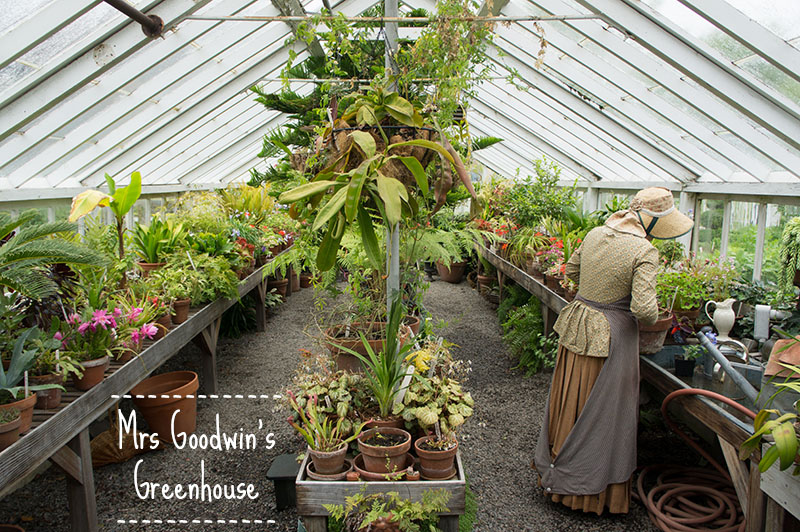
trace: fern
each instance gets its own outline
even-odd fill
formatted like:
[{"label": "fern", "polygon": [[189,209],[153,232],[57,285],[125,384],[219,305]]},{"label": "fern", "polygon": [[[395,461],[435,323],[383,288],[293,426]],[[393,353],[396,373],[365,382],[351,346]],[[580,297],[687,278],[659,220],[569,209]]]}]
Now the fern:
[{"label": "fern", "polygon": [[544,336],[544,324],[540,309],[542,303],[536,298],[532,296],[529,302],[510,313],[507,320],[502,324],[503,331],[503,338],[512,354],[519,361],[515,369],[524,369],[526,377],[545,369],[554,367],[557,344],[557,339],[554,335]]},{"label": "fern", "polygon": [[472,146],[472,151],[477,151],[488,148],[493,145],[498,143],[503,142],[503,139],[497,137],[487,136],[481,136],[473,139]]}]

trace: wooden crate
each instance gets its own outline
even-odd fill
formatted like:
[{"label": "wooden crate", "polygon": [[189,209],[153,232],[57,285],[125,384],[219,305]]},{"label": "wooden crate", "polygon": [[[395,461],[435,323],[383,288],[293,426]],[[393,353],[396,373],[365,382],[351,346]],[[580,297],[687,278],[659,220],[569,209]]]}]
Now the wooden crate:
[{"label": "wooden crate", "polygon": [[327,511],[322,505],[329,504],[343,504],[346,497],[359,493],[366,484],[366,494],[397,492],[403,499],[420,500],[424,491],[432,489],[446,489],[451,495],[447,505],[449,511],[440,515],[439,528],[444,532],[458,532],[458,517],[465,512],[465,479],[460,450],[456,456],[456,475],[453,479],[444,481],[388,481],[384,482],[316,481],[309,479],[306,475],[306,468],[309,458],[308,454],[302,464],[296,480],[297,513],[302,519],[308,532],[327,532]]}]

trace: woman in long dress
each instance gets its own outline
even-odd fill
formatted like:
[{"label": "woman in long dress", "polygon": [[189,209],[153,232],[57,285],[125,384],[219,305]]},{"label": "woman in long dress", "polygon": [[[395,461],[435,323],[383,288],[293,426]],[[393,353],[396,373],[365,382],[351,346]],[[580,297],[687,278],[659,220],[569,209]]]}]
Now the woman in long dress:
[{"label": "woman in long dress", "polygon": [[579,284],[579,291],[574,301],[563,309],[554,327],[560,338],[557,359],[541,433],[535,454],[535,465],[547,496],[573,509],[600,514],[606,509],[612,513],[628,513],[631,495],[631,478],[636,465],[636,437],[638,417],[639,369],[637,320],[649,325],[658,318],[655,283],[659,253],[650,243],[650,239],[671,239],[690,232],[693,222],[675,208],[673,196],[667,189],[653,187],[639,191],[632,201],[630,209],[613,214],[604,225],[591,230],[566,264],[566,276]]}]

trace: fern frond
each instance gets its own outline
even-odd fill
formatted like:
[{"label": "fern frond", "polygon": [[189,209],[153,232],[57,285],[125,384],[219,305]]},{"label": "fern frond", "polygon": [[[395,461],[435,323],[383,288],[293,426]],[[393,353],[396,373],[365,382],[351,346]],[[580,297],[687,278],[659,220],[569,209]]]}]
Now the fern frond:
[{"label": "fern frond", "polygon": [[38,300],[55,294],[58,288],[55,282],[50,279],[38,269],[27,268],[0,267],[0,285],[15,291],[28,298]]},{"label": "fern frond", "polygon": [[501,142],[505,139],[491,136],[481,136],[473,139],[472,146],[472,151],[476,151],[484,149]]}]

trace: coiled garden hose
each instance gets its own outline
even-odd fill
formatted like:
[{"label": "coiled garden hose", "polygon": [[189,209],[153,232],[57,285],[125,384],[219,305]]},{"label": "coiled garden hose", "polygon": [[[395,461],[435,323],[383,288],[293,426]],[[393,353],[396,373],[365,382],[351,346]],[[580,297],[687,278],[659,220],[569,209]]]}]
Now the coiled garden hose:
[{"label": "coiled garden hose", "polygon": [[[664,399],[661,409],[667,426],[709,462],[717,471],[709,471],[705,469],[665,465],[648,466],[641,471],[637,480],[637,497],[647,507],[652,523],[664,532],[687,532],[698,531],[733,532],[744,531],[745,524],[737,496],[728,471],[695,442],[688,437],[668,415],[667,406],[673,399],[685,395],[702,395],[723,402],[754,420],[755,413],[723,395],[706,390],[690,388],[673,391]],[[645,477],[652,473],[657,474],[655,486],[645,492]]]}]

